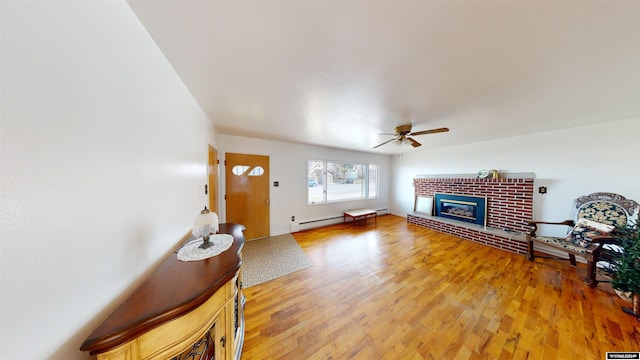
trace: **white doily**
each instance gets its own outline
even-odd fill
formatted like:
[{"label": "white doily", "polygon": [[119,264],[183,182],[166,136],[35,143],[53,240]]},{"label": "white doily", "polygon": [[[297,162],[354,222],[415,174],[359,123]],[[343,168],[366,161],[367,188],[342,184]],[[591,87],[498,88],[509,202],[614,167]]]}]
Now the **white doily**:
[{"label": "white doily", "polygon": [[196,261],[206,259],[220,254],[230,248],[233,242],[233,237],[228,234],[216,234],[210,236],[209,242],[213,245],[206,249],[198,248],[203,243],[203,239],[199,238],[188,243],[179,250],[177,256],[178,260],[183,261]]}]

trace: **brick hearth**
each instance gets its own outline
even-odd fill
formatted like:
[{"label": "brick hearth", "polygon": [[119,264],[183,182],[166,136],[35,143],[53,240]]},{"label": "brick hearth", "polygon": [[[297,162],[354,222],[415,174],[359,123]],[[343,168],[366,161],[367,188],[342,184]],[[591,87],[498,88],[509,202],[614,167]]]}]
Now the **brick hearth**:
[{"label": "brick hearth", "polygon": [[527,230],[526,223],[532,220],[534,178],[510,178],[488,179],[466,178],[414,178],[415,196],[433,196],[435,192],[454,194],[482,196],[487,196],[487,227],[451,220],[418,214],[408,214],[407,221],[411,223],[454,235],[459,237],[520,254],[526,254],[526,246],[523,233]]}]

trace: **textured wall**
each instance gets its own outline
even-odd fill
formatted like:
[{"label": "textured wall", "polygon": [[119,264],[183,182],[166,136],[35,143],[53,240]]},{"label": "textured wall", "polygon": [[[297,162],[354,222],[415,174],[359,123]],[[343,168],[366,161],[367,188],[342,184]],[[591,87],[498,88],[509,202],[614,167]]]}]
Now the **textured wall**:
[{"label": "textured wall", "polygon": [[[486,230],[476,225],[468,225],[464,223],[457,225],[451,222],[442,222],[437,219],[409,214],[407,216],[408,222],[423,226],[495,247],[518,253],[526,253],[526,246],[520,233],[527,230],[526,223],[532,220],[533,202],[533,178],[510,178],[488,179],[462,178],[415,178],[414,182],[415,196],[431,196],[435,193],[444,193],[464,195],[487,196],[487,226],[490,230]],[[495,231],[506,229],[510,231]]]},{"label": "textured wall", "polygon": [[442,193],[481,196],[487,196],[487,226],[492,228],[513,230],[522,232],[527,230],[526,223],[532,220],[533,202],[533,178],[516,178],[484,179],[462,178],[449,179],[443,178],[414,178],[415,195],[421,195],[432,196],[435,192]]}]

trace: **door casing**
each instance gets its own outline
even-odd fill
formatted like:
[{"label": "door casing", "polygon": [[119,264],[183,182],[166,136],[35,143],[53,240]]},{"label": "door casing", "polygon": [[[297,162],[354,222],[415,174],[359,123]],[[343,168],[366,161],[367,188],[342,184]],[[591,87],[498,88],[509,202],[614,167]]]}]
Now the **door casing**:
[{"label": "door casing", "polygon": [[219,171],[218,167],[219,163],[217,150],[209,144],[208,149],[208,183],[209,207],[210,211],[214,212],[219,215],[218,199],[218,191]]}]

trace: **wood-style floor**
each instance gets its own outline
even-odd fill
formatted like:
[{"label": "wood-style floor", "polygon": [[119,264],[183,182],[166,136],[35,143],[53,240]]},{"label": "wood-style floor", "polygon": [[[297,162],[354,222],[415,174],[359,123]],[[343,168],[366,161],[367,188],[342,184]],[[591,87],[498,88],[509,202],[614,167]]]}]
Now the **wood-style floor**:
[{"label": "wood-style floor", "polygon": [[313,267],[243,290],[247,298],[245,311],[246,327],[243,359],[571,359],[605,359],[608,351],[640,351],[640,321],[620,311],[627,304],[615,295],[608,284],[599,284],[598,290],[590,288],[583,283],[584,270],[559,261],[538,259],[533,263],[518,255],[407,223],[405,218],[389,215],[363,225],[341,224],[292,234],[314,263]]}]

